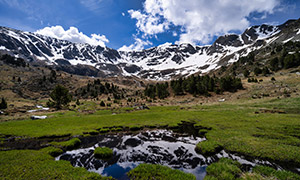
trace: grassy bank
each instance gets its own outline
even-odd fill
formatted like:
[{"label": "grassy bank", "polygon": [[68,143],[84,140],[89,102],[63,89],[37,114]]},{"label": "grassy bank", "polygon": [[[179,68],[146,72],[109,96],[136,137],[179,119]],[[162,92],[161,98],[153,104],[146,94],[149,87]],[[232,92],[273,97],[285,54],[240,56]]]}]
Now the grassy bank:
[{"label": "grassy bank", "polygon": [[90,172],[83,168],[75,168],[67,161],[54,161],[54,158],[48,154],[48,149],[43,149],[38,151],[36,150],[22,150],[4,151],[0,151],[0,179],[100,179],[113,179],[106,177],[101,177],[99,174]]}]

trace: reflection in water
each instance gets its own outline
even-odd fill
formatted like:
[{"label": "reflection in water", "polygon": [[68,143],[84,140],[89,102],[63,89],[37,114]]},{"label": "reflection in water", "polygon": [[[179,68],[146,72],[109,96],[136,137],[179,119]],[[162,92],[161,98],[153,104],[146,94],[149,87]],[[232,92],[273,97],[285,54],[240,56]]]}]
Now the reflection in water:
[{"label": "reflection in water", "polygon": [[[203,179],[206,173],[206,167],[213,162],[217,161],[220,157],[229,157],[238,161],[246,167],[251,167],[258,163],[267,164],[270,162],[258,162],[260,161],[251,162],[234,155],[230,155],[223,151],[216,155],[211,157],[205,157],[196,153],[194,149],[196,144],[206,139],[197,137],[179,134],[166,130],[157,130],[153,131],[145,131],[135,135],[107,135],[99,142],[92,147],[70,151],[68,151],[55,159],[60,160],[69,160],[74,167],[84,167],[90,171],[96,172],[100,174],[113,177],[117,179],[128,179],[126,173],[141,163],[146,163],[159,164],[182,170],[194,174],[197,178],[199,180]],[[94,149],[99,146],[106,146],[112,148],[114,152],[114,156],[108,160],[102,160],[94,158],[93,153]]]}]

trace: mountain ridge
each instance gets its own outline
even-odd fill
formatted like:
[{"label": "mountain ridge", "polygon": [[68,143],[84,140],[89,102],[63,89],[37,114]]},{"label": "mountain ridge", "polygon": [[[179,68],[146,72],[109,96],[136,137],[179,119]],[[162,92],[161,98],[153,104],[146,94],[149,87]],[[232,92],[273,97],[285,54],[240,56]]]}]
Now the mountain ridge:
[{"label": "mountain ridge", "polygon": [[37,34],[4,27],[0,27],[0,53],[13,55],[25,59],[31,63],[41,65],[48,65],[52,66],[56,69],[65,71],[74,74],[103,77],[110,76],[135,76],[146,79],[161,80],[167,80],[181,76],[185,76],[196,73],[205,73],[236,61],[241,57],[246,55],[255,50],[265,46],[271,43],[283,43],[289,40],[300,40],[300,19],[296,20],[289,20],[281,25],[275,26],[263,24],[259,26],[254,26],[247,28],[241,35],[233,34],[229,34],[218,37],[212,45],[202,46],[193,45],[186,43],[177,45],[173,44],[169,45],[162,45],[138,51],[120,51],[107,47],[88,45],[90,44],[73,43],[65,40],[61,40]]}]

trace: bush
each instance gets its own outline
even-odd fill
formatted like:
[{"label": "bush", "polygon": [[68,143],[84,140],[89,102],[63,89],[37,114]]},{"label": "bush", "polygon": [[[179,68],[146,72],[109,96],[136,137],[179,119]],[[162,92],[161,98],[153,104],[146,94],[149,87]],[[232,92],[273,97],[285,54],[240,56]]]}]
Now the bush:
[{"label": "bush", "polygon": [[273,77],[272,76],[271,81],[275,81],[277,80]]},{"label": "bush", "polygon": [[246,79],[250,74],[251,73],[247,70],[244,70],[243,74]]},{"label": "bush", "polygon": [[207,141],[202,141],[197,144],[195,149],[197,153],[199,153],[203,155],[211,155],[215,154],[221,150],[222,148],[219,143],[215,142],[217,141],[205,140]]},{"label": "bush", "polygon": [[262,73],[262,70],[260,68],[256,67],[255,66],[254,73],[256,76],[257,76]]},{"label": "bush", "polygon": [[196,180],[196,178],[193,174],[187,173],[184,172],[179,170],[175,170],[166,166],[151,164],[140,164],[135,168],[128,172],[127,174],[130,179],[139,180],[144,180],[151,179],[162,180],[160,179],[167,180]]},{"label": "bush", "polygon": [[97,147],[96,149],[95,147],[94,154],[94,155],[96,158],[105,159],[111,158],[113,155],[113,150],[107,147]]}]

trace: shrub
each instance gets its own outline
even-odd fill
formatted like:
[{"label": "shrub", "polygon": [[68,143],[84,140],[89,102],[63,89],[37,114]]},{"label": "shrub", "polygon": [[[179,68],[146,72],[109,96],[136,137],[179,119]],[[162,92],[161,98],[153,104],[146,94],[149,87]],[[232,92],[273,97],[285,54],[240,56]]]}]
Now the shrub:
[{"label": "shrub", "polygon": [[205,140],[207,141],[202,141],[197,144],[195,149],[197,153],[199,153],[203,155],[211,155],[215,154],[221,150],[222,148],[219,143],[215,142],[217,141]]},{"label": "shrub", "polygon": [[107,159],[113,156],[113,150],[107,147],[99,147],[95,148],[94,152],[94,156],[97,158],[103,159]]},{"label": "shrub", "polygon": [[273,77],[272,76],[271,81],[275,81],[277,80]]},{"label": "shrub", "polygon": [[193,174],[187,173],[184,172],[179,170],[175,170],[166,166],[159,165],[153,164],[141,164],[127,173],[130,179],[138,180],[155,179],[173,180],[177,179],[182,180],[196,180],[196,178]]}]

